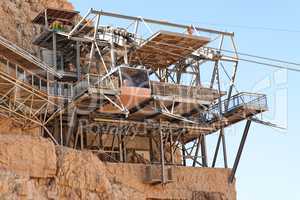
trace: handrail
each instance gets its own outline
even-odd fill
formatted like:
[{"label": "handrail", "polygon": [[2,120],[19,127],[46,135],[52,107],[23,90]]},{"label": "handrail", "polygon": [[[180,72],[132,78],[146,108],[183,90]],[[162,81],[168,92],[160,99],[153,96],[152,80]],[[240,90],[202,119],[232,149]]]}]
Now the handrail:
[{"label": "handrail", "polygon": [[[35,74],[16,63],[11,61],[5,57],[1,55],[0,56],[0,70],[11,76],[12,76],[21,81],[28,84],[37,89],[49,95],[61,96],[66,97],[71,97],[72,91],[72,84],[58,82],[47,79]],[[57,88],[57,92],[55,92],[55,88]]]},{"label": "handrail", "polygon": [[109,81],[111,80],[103,79],[103,76],[94,74],[86,74],[83,78],[75,83],[74,82],[73,88],[73,92],[72,90],[73,96],[72,98],[75,98],[79,96],[85,91],[89,88],[88,87],[94,86],[94,87],[98,85],[102,87],[100,88],[111,88],[107,85],[111,85]]},{"label": "handrail", "polygon": [[151,91],[152,89],[152,94],[160,95],[165,96],[171,96],[180,97],[187,98],[185,97],[197,99],[202,98],[205,96],[216,96],[217,98],[217,91],[208,88],[196,86],[177,85],[175,84],[166,83],[154,81],[150,81]]},{"label": "handrail", "polygon": [[[99,85],[103,88],[110,88],[109,86],[111,82],[99,75],[87,74],[79,81],[73,84],[53,81],[48,80],[36,75],[17,64],[16,64],[3,56],[0,55],[0,70],[32,86],[49,95],[60,96],[70,99],[77,97],[87,90],[91,86],[95,86]],[[221,116],[229,112],[238,107],[243,106],[254,106],[259,109],[267,109],[267,102],[266,95],[254,93],[243,92],[235,95],[230,98],[228,103],[227,99],[221,102],[222,109],[222,113],[220,113],[219,108],[219,104],[213,105],[207,112],[208,118],[213,118],[217,116]],[[175,95],[186,96],[190,96],[197,99],[197,95],[202,92],[197,88],[186,86],[179,88],[171,88],[172,86],[167,84],[161,87],[161,83],[157,85],[155,82],[151,82],[151,87],[154,92],[154,86],[159,85],[160,89],[163,88],[162,94],[166,95],[170,93],[170,94]]]},{"label": "handrail", "polygon": [[0,37],[0,44],[6,47],[6,48],[19,55],[33,64],[39,67],[56,76],[60,78],[62,77],[60,73],[56,72],[54,69],[49,66],[44,62],[23,49],[19,47],[10,41],[1,36]]},{"label": "handrail", "polygon": [[[0,55],[0,70],[11,76],[12,76],[21,81],[28,84],[37,89],[51,96],[57,96],[66,98],[71,99],[78,95],[82,91],[87,89],[90,85],[94,85],[101,80],[102,76],[87,74],[79,81],[75,83],[71,83],[59,82],[43,78],[33,73],[25,68],[14,62],[12,62],[4,56]],[[99,83],[103,85],[108,84],[104,81]],[[85,80],[87,85],[83,86]]]},{"label": "handrail", "polygon": [[[238,108],[243,106],[244,107],[254,108],[260,110],[267,110],[268,108],[266,95],[264,94],[252,93],[246,92],[242,92],[232,96],[229,100],[229,104],[227,99],[222,101],[221,100],[222,112],[220,114],[219,103],[216,104],[211,107],[205,114],[208,121],[212,120],[218,117],[220,117]],[[225,109],[227,105],[228,105],[227,109]]]}]

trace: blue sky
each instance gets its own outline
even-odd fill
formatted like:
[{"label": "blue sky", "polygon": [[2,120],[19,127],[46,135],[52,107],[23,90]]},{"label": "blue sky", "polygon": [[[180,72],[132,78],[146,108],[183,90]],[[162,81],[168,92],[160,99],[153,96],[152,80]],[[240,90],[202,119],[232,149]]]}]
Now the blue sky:
[{"label": "blue sky", "polygon": [[[258,91],[266,93],[269,101],[270,111],[263,116],[267,119],[287,127],[287,131],[281,131],[260,125],[252,124],[242,158],[237,173],[237,187],[238,199],[245,200],[265,200],[300,199],[300,195],[298,191],[300,187],[300,155],[300,134],[298,126],[300,122],[298,115],[300,111],[299,103],[300,97],[299,93],[300,73],[288,72],[258,65],[241,62],[239,66],[237,81],[239,91]],[[300,16],[299,8],[300,2],[296,0],[275,1],[261,1],[257,0],[247,1],[230,0],[226,1],[198,1],[154,0],[150,1],[136,0],[119,1],[115,0],[71,0],[76,9],[84,13],[91,7],[108,11],[118,12],[129,15],[160,19],[182,23],[191,24],[235,32],[235,37],[238,47],[238,51],[263,56],[293,61],[300,63],[300,38],[300,26],[299,22]],[[244,123],[227,130],[227,143],[231,167],[241,135]]]}]

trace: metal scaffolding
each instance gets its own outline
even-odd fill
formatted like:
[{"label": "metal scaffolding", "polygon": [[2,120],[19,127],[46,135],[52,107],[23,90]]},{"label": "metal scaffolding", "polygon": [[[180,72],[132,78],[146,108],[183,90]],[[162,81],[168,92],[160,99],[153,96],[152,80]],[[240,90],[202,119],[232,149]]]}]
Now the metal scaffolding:
[{"label": "metal scaffolding", "polygon": [[[18,120],[22,118],[25,125],[28,120],[43,127],[55,143],[78,149],[90,149],[103,160],[113,162],[136,162],[161,165],[161,177],[148,182],[165,184],[170,181],[168,166],[178,165],[198,167],[216,167],[220,148],[222,146],[224,168],[229,167],[226,145],[225,128],[241,121],[248,120],[230,178],[232,183],[252,120],[258,114],[268,110],[266,95],[251,93],[235,93],[234,91],[239,59],[233,33],[139,17],[135,17],[91,9],[77,21],[76,12],[72,11],[45,9],[32,22],[43,26],[43,32],[32,42],[42,49],[46,58],[51,61],[47,67],[40,68],[44,72],[35,78],[34,74],[28,80],[27,68],[23,67],[23,73],[18,74],[18,63],[15,67],[16,77],[11,72],[10,60],[3,64],[0,73],[1,85],[6,88],[1,94],[1,113]],[[206,139],[212,133],[219,134],[212,160],[208,158]],[[224,72],[228,77],[228,88],[221,82]],[[142,155],[138,152],[146,149],[150,156]],[[19,99],[20,90],[27,93]],[[204,77],[210,81],[205,87]],[[55,72],[51,80],[49,73]],[[115,25],[105,25],[114,21]],[[228,49],[232,50],[233,54],[228,54]],[[233,73],[228,74],[229,68]],[[209,72],[203,68],[210,68]]]}]

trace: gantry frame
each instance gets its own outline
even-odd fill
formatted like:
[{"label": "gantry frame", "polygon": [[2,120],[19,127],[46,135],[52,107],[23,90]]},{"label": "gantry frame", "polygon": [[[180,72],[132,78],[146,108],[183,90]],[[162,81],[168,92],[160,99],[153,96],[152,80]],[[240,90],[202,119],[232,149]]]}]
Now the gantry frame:
[{"label": "gantry frame", "polygon": [[[4,80],[14,85],[12,89],[3,94],[2,100],[7,99],[12,103],[1,102],[1,107],[10,117],[13,113],[17,120],[21,117],[43,127],[55,143],[79,149],[89,148],[100,155],[106,155],[109,161],[120,162],[126,162],[126,150],[128,142],[138,137],[148,138],[150,150],[150,164],[161,163],[161,183],[167,183],[165,176],[165,166],[170,165],[176,165],[210,167],[216,167],[219,150],[222,144],[224,168],[229,168],[224,128],[240,121],[247,120],[243,136],[230,178],[232,183],[246,139],[252,119],[257,114],[267,110],[266,95],[252,94],[248,96],[256,98],[248,100],[244,98],[248,95],[234,94],[235,84],[239,60],[237,49],[234,39],[234,33],[220,31],[198,27],[191,25],[184,25],[139,17],[135,17],[91,9],[70,31],[54,31],[49,28],[47,13],[45,12],[45,24],[48,38],[52,38],[52,45],[54,64],[54,68],[57,69],[57,37],[72,41],[76,46],[76,65],[78,82],[70,85],[68,94],[63,101],[57,100],[57,93],[50,93],[49,86],[44,96],[40,97],[41,89],[35,90],[36,84],[32,83],[29,88],[30,93],[21,100],[12,97],[17,96],[18,88],[25,90],[24,84],[20,82],[18,77],[8,80],[4,78],[8,72],[0,76]],[[124,103],[118,88],[112,77],[116,75],[120,76],[122,67],[128,67],[147,70],[152,78],[161,84],[184,85],[191,88],[204,88],[202,77],[202,68],[208,64],[212,65],[208,89],[217,91],[217,98],[211,100],[210,104],[198,103],[194,109],[182,114],[178,114],[179,104],[174,97],[171,103],[167,104],[155,95],[132,108],[128,109]],[[191,38],[193,33],[196,37],[207,36],[213,39],[207,44],[193,50],[190,54],[183,56],[177,55],[173,52],[163,52],[181,58],[166,66],[154,68],[144,65],[142,61],[133,62],[130,55],[150,40],[150,36],[161,29],[183,32]],[[206,136],[218,131],[218,139],[211,164],[207,154]],[[144,108],[151,103],[157,112],[142,119],[131,118],[132,114]],[[97,115],[90,115],[101,106],[109,103],[118,110],[119,114]],[[44,103],[34,111],[18,113],[25,103],[32,105],[35,96],[43,99]],[[81,77],[80,51],[88,49],[88,72]],[[98,147],[89,147],[87,143],[87,135],[90,131],[96,134],[95,140],[99,140]],[[113,136],[110,147],[102,145],[102,134]],[[105,16],[112,20],[121,20],[120,26],[105,26]],[[94,107],[82,113],[81,106],[86,99]],[[90,73],[91,69],[95,64],[95,60],[99,63],[98,67],[101,72],[96,76]],[[157,42],[159,44],[183,50],[192,49],[177,45],[173,45],[169,43]],[[221,79],[222,70],[228,77],[228,88],[224,88]],[[175,159],[177,151],[181,151],[181,162],[177,164]],[[156,159],[153,148],[160,151],[160,157]],[[91,128],[93,123],[101,127],[95,131]],[[226,55],[228,48],[232,49],[233,55]],[[89,31],[82,33],[86,26],[90,26]],[[231,76],[227,71],[231,65]],[[170,159],[166,159],[166,154],[170,154]],[[156,52],[162,50],[153,48]],[[49,81],[47,71],[47,86]],[[230,104],[238,102],[236,106]]]},{"label": "gantry frame", "polygon": [[[124,152],[121,152],[122,146],[124,149],[124,142],[121,138],[128,135],[130,128],[134,127],[136,133],[138,128],[141,124],[146,127],[154,129],[156,131],[149,132],[147,128],[144,129],[144,134],[152,139],[153,132],[159,132],[156,144],[160,144],[160,150],[162,155],[169,143],[170,148],[176,148],[170,152],[173,159],[176,149],[181,149],[183,157],[183,165],[187,165],[187,158],[192,160],[192,166],[196,166],[209,167],[209,162],[207,157],[206,140],[207,133],[211,133],[217,131],[219,135],[211,167],[215,167],[220,148],[222,145],[223,155],[224,167],[228,168],[227,152],[224,128],[228,126],[225,114],[229,109],[234,92],[239,60],[237,49],[234,39],[234,33],[220,31],[198,27],[191,25],[185,25],[150,19],[139,17],[135,17],[90,9],[88,13],[79,21],[70,32],[65,34],[70,39],[78,41],[87,41],[91,43],[90,47],[89,68],[90,68],[95,55],[99,57],[104,67],[105,72],[100,82],[107,78],[109,79],[111,74],[118,70],[117,65],[121,64],[119,59],[118,61],[114,52],[117,45],[124,53],[121,63],[126,65],[130,64],[129,53],[135,49],[148,39],[140,37],[139,32],[147,30],[151,34],[155,33],[150,26],[154,25],[161,26],[165,28],[174,28],[182,30],[192,29],[196,35],[208,34],[214,36],[214,41],[219,40],[219,45],[214,47],[205,46],[195,50],[191,55],[166,68],[154,70],[150,72],[157,79],[162,82],[168,82],[174,84],[181,84],[183,79],[183,74],[187,74],[191,75],[189,86],[201,87],[203,83],[201,83],[200,66],[209,62],[214,64],[209,84],[209,88],[214,88],[220,93],[216,103],[219,113],[218,118],[221,123],[213,127],[206,127],[209,131],[199,132],[198,137],[188,140],[184,139],[187,132],[183,125],[174,129],[172,124],[166,125],[162,123],[157,123],[156,128],[153,128],[153,122],[133,122],[127,121],[124,126],[123,119],[118,119],[110,121],[104,118],[99,117],[94,120],[100,123],[105,124],[113,130],[114,137],[118,138],[119,146],[120,161],[124,163]],[[106,36],[104,26],[101,22],[102,17],[108,17],[128,21],[133,25],[133,31],[125,30],[126,33],[132,33],[133,42],[122,36],[113,34]],[[166,115],[173,117],[175,122],[191,122],[196,127],[204,128],[205,124],[195,125],[188,117],[194,115],[192,111],[182,116],[178,116],[173,113],[177,105],[174,101],[171,107],[165,106],[162,101],[160,105],[160,112]],[[91,23],[94,19],[94,34],[83,36],[81,39],[76,36],[77,31]],[[116,99],[112,99],[108,96],[104,96],[111,102],[127,117],[131,112],[125,108],[121,101],[116,102]],[[227,75],[229,80],[229,85],[226,91],[226,97],[222,100],[223,90],[221,80],[221,71]],[[247,125],[244,132],[244,136],[248,133],[251,120],[258,113],[250,111],[252,115],[235,114],[242,115],[240,120],[247,119]],[[232,183],[243,145],[245,141],[245,137],[243,137],[230,180]],[[104,49],[105,53],[110,52],[110,58],[108,63],[104,59]],[[230,63],[232,73],[230,76],[226,70]],[[231,48],[233,55],[224,55],[229,50],[226,48]],[[164,166],[166,162],[161,154],[161,165]],[[78,145],[78,132],[73,146]],[[134,137],[137,134],[132,131],[130,137]],[[231,45],[225,47],[225,40]],[[110,151],[113,152],[114,148],[114,142]],[[114,36],[118,38],[118,42],[114,41]],[[144,107],[143,103],[136,108]],[[110,33],[114,31],[114,27],[110,29]],[[99,48],[104,43],[105,48]],[[173,131],[179,131],[175,135]],[[82,149],[84,145],[80,143]],[[126,130],[124,132],[119,130]],[[102,152],[104,150],[98,149]]]}]

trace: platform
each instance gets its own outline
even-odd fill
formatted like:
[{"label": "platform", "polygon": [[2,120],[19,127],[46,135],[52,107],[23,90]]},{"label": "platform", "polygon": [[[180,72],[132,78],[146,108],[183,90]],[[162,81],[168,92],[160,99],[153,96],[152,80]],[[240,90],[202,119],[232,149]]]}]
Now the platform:
[{"label": "platform", "polygon": [[207,44],[210,40],[209,38],[191,35],[171,32],[167,31],[159,31],[148,39],[138,48],[134,51],[129,54],[129,64],[142,64],[150,68],[156,69],[159,68],[165,68],[173,64],[189,55],[196,50],[203,46]]},{"label": "platform", "polygon": [[69,25],[72,25],[72,19],[79,14],[79,12],[71,10],[59,9],[47,8],[39,13],[32,21],[32,23],[41,25],[45,25],[45,18],[47,15],[47,20],[49,24],[57,20],[59,20],[59,21]]}]

